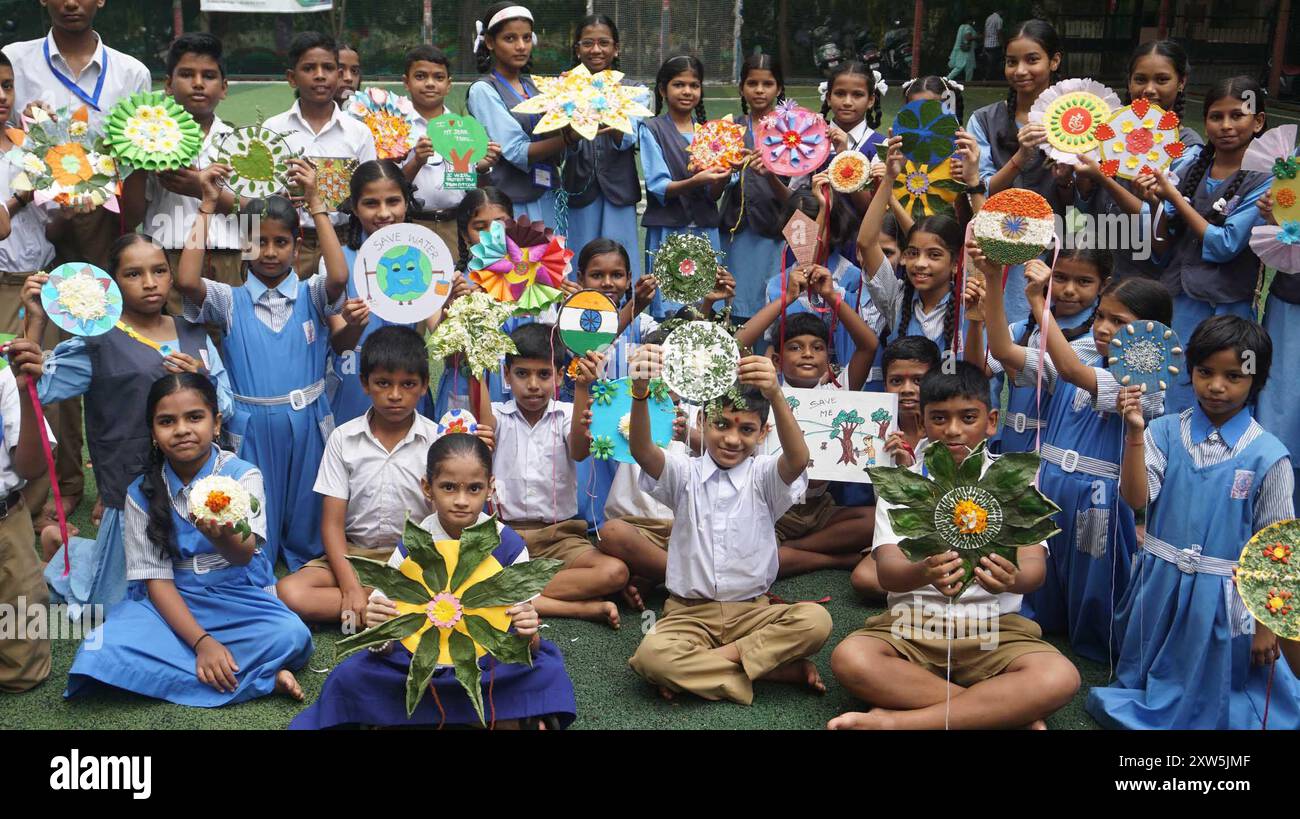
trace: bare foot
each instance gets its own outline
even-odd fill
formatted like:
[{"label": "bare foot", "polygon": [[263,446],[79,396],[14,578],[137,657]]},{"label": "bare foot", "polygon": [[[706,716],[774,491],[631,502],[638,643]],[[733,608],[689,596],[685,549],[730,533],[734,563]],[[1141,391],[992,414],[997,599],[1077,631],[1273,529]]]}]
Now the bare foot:
[{"label": "bare foot", "polygon": [[638,611],[644,611],[645,607],[644,602],[636,585],[630,582],[623,588],[622,595],[624,600],[629,606]]},{"label": "bare foot", "polygon": [[661,685],[658,689],[660,696],[667,701],[673,701],[675,698],[675,693],[666,687]]},{"label": "bare foot", "polygon": [[1030,723],[1027,727],[1028,730],[1039,730],[1044,731],[1049,730],[1045,721],[1046,720],[1040,719]]},{"label": "bare foot", "polygon": [[618,629],[620,625],[618,606],[612,601],[598,600],[568,601],[549,598],[544,595],[536,599],[535,605],[542,618],[560,618],[579,619],[597,622],[606,622],[612,629]]},{"label": "bare foot", "polygon": [[891,730],[895,727],[892,712],[885,709],[876,708],[868,712],[847,712],[831,720],[827,725],[828,730]]},{"label": "bare foot", "polygon": [[819,693],[825,693],[826,687],[822,681],[816,667],[810,660],[803,659],[792,661],[779,666],[760,678],[768,681],[779,682],[805,686]]},{"label": "bare foot", "polygon": [[294,674],[289,669],[283,669],[277,673],[275,683],[274,692],[284,694],[297,701],[304,701],[304,694]]}]

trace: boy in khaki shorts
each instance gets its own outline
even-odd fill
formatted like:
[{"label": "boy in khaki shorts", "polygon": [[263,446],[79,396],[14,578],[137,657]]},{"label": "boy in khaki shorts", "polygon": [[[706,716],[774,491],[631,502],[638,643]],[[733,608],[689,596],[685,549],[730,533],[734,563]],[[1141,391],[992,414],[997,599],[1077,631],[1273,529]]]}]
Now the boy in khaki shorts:
[{"label": "boy in khaki shorts", "polygon": [[[634,356],[630,450],[642,470],[641,488],[674,511],[674,526],[669,540],[665,583],[671,595],[660,617],[628,663],[666,698],[685,691],[710,700],[724,699],[751,705],[754,679],[802,684],[819,693],[826,689],[809,657],[819,651],[831,631],[831,617],[816,603],[774,604],[765,595],[779,572],[775,522],[806,489],[808,451],[788,404],[784,401],[772,361],[753,355],[739,361],[739,397],[725,396],[713,402],[704,431],[705,456],[695,458],[658,448],[651,439],[647,403],[649,381],[661,364],[661,351],[656,345],[643,345]],[[784,450],[779,456],[753,454],[767,433],[771,413]]]},{"label": "boy in khaki shorts", "polygon": [[[997,555],[983,558],[973,586],[956,602],[963,570],[956,552],[948,552],[913,563],[902,552],[888,514],[891,504],[878,498],[874,545],[879,581],[889,593],[889,612],[872,618],[840,644],[832,654],[832,672],[848,690],[874,707],[868,712],[849,712],[830,721],[830,729],[1045,728],[1045,718],[1070,701],[1081,683],[1077,669],[1051,645],[1042,640],[1039,625],[1018,614],[1023,596],[1040,586],[1045,576],[1046,543],[1019,548],[1016,565]],[[997,429],[997,411],[991,408],[988,380],[977,366],[960,361],[951,375],[939,369],[928,371],[921,384],[920,405],[926,438],[918,447],[913,470],[924,475],[924,447],[948,445],[957,464]]]}]

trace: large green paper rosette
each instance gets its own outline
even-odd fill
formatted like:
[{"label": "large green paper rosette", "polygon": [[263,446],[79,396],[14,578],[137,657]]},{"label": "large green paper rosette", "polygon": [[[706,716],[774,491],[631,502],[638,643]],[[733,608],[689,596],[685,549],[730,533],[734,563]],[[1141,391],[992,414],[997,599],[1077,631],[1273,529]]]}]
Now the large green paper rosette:
[{"label": "large green paper rosette", "polygon": [[182,169],[192,165],[202,149],[203,133],[196,120],[173,99],[160,91],[138,92],[118,102],[110,111],[105,121],[105,142],[111,154],[121,163],[131,168],[149,171]]}]

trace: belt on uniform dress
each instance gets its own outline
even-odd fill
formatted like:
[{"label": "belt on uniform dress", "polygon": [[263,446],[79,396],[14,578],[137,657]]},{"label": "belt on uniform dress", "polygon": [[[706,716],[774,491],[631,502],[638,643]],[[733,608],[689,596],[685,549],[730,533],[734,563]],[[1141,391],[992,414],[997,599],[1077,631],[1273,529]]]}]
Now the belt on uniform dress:
[{"label": "belt on uniform dress", "polygon": [[305,388],[292,390],[286,395],[274,397],[252,397],[235,394],[232,398],[242,403],[258,406],[277,406],[287,404],[295,411],[302,411],[316,401],[324,393],[325,380],[322,379]]},{"label": "belt on uniform dress", "polygon": [[1007,424],[1012,427],[1015,432],[1022,433],[1027,430],[1042,429],[1046,429],[1046,423],[1036,418],[1032,418],[1024,413],[1012,413],[1007,416]]},{"label": "belt on uniform dress", "polygon": [[1224,596],[1229,618],[1230,634],[1234,637],[1254,632],[1254,619],[1247,609],[1232,579],[1238,561],[1202,555],[1202,545],[1194,544],[1188,548],[1180,549],[1154,536],[1149,531],[1144,534],[1142,549],[1156,557],[1172,564],[1185,574],[1203,574],[1222,578]]},{"label": "belt on uniform dress", "polygon": [[1098,477],[1116,480],[1120,479],[1120,465],[1115,463],[1080,455],[1077,451],[1062,449],[1045,443],[1041,445],[1040,453],[1043,459],[1055,464],[1067,473],[1081,472]]}]

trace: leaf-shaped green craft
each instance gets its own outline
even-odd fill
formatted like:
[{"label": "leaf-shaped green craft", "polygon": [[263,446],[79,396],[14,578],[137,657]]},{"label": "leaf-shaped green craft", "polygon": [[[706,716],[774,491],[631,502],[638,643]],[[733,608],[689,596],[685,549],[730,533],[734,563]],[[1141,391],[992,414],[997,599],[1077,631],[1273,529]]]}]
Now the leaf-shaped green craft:
[{"label": "leaf-shaped green craft", "polygon": [[226,181],[227,185],[241,197],[261,198],[287,190],[289,186],[287,162],[293,155],[282,135],[259,126],[247,126],[228,133],[219,141],[214,161],[231,167],[231,172]]},{"label": "leaf-shaped green craft", "polygon": [[230,162],[233,171],[248,180],[268,182],[272,180],[274,175],[273,159],[271,149],[264,143],[260,141],[254,141],[244,146],[241,153],[230,155]]},{"label": "leaf-shaped green craft", "polygon": [[938,100],[918,100],[909,103],[900,110],[894,123],[892,133],[901,137],[900,149],[904,156],[916,164],[935,166],[949,157],[955,151],[955,135],[960,125],[956,119],[944,109],[943,103]]}]

